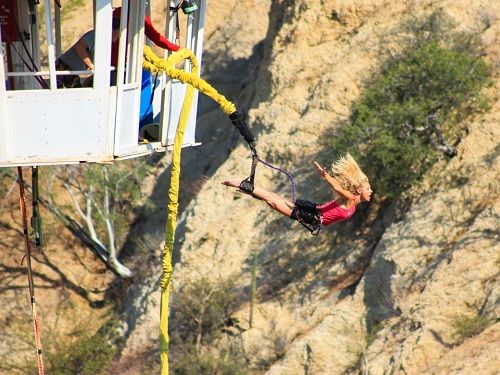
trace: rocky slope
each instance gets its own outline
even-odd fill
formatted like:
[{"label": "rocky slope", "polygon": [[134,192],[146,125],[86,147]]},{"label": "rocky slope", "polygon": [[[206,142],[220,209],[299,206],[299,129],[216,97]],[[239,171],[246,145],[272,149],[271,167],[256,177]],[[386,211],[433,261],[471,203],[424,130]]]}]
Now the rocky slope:
[{"label": "rocky slope", "polygon": [[[191,280],[207,275],[216,280],[236,276],[243,289],[250,283],[250,262],[254,252],[259,257],[258,302],[252,328],[245,331],[239,338],[254,368],[263,363],[266,374],[342,374],[346,373],[395,374],[495,374],[500,365],[494,351],[498,348],[498,281],[498,178],[499,104],[493,90],[494,103],[490,111],[469,123],[470,131],[459,147],[459,154],[448,164],[435,166],[422,186],[413,193],[415,198],[403,219],[385,228],[383,223],[373,223],[370,217],[357,217],[354,223],[341,224],[315,238],[294,224],[270,211],[263,203],[235,193],[220,185],[220,181],[231,176],[245,177],[249,168],[249,155],[245,146],[239,144],[227,158],[211,154],[214,148],[228,145],[220,129],[200,132],[209,139],[208,151],[189,151],[184,168],[192,176],[201,176],[196,161],[203,160],[205,181],[186,209],[179,233],[179,260],[175,270],[174,293]],[[248,121],[259,135],[259,149],[262,157],[291,171],[298,180],[299,194],[319,200],[327,197],[310,170],[310,159],[327,162],[328,144],[324,141],[350,112],[351,104],[361,93],[363,82],[380,63],[379,57],[388,47],[378,41],[405,16],[423,14],[440,8],[457,21],[460,28],[480,30],[488,59],[497,73],[499,60],[499,6],[492,1],[295,1],[225,3],[233,15],[211,33],[207,45],[206,74],[248,111]],[[479,335],[461,344],[453,334],[453,324],[461,314],[473,316],[479,314],[491,319],[491,325]],[[132,353],[143,349],[145,327],[156,328],[156,308],[139,318],[142,323],[130,337],[127,350]],[[290,187],[285,178],[259,166],[258,183],[285,195],[290,195]],[[219,114],[209,111],[199,120],[201,130],[210,123],[223,121]],[[243,327],[248,328],[248,306],[244,304],[237,313]],[[247,75],[238,80],[231,79],[234,67],[240,67]],[[240,11],[247,16],[243,19],[233,16]],[[341,234],[351,233],[348,241]],[[153,293],[150,304],[158,297]]]},{"label": "rocky slope", "polygon": [[[326,375],[343,374],[498,374],[500,336],[498,320],[500,291],[499,274],[499,129],[500,5],[494,0],[394,0],[313,0],[232,0],[209,3],[202,75],[241,109],[258,138],[260,157],[290,171],[297,179],[299,196],[321,201],[329,195],[311,169],[310,160],[330,163],[328,138],[350,114],[352,104],[363,91],[363,84],[381,64],[380,56],[396,46],[379,43],[405,16],[425,14],[441,8],[457,22],[459,29],[480,31],[486,57],[495,72],[491,110],[474,118],[453,160],[435,165],[422,184],[411,192],[411,205],[396,222],[390,209],[385,211],[377,199],[348,222],[339,223],[314,238],[297,224],[272,212],[266,205],[219,184],[226,177],[246,177],[250,168],[250,152],[234,135],[226,116],[209,100],[201,97],[197,135],[203,146],[183,151],[181,206],[183,210],[177,235],[172,302],[182,300],[182,287],[205,275],[215,280],[236,279],[241,293],[240,307],[234,313],[245,331],[230,339],[242,346],[254,373]],[[138,275],[119,298],[123,301],[125,349],[110,374],[141,374],[146,364],[158,361],[159,289],[161,244],[164,234],[168,165],[168,155],[146,186],[156,209],[135,221],[124,249],[125,261]],[[64,238],[63,249],[50,245],[44,256],[36,259],[38,292],[48,348],[60,337],[70,337],[78,325],[94,331],[106,312],[94,309],[91,302],[106,297],[102,291],[112,286],[107,297],[116,292],[112,279],[75,240]],[[32,358],[29,308],[22,302],[28,297],[16,286],[26,282],[15,261],[22,255],[22,243],[8,249],[4,246],[2,268],[16,274],[8,280],[0,314],[1,354],[15,351],[18,357]],[[452,332],[461,315],[484,317],[488,323],[481,333],[463,341]],[[260,166],[257,175],[258,184],[289,196],[292,188],[285,177]],[[258,260],[257,303],[250,329],[248,295],[253,255]],[[6,231],[2,242],[14,243],[19,234],[18,225]],[[59,235],[53,232],[47,242],[57,243]],[[139,246],[151,251],[137,255]],[[12,325],[15,316],[23,321]],[[154,23],[162,23],[153,13]]]}]

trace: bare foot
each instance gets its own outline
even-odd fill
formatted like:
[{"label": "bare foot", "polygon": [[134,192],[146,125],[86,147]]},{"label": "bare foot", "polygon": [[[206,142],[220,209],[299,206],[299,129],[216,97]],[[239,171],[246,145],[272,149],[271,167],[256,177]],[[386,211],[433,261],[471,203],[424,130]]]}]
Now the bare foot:
[{"label": "bare foot", "polygon": [[242,180],[236,179],[230,179],[222,182],[222,184],[228,186],[232,187],[239,188],[240,185]]}]

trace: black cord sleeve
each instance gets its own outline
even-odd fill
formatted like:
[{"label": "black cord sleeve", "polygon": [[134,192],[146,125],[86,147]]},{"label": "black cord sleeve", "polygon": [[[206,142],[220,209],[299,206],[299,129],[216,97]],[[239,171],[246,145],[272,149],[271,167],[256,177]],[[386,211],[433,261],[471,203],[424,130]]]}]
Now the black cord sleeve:
[{"label": "black cord sleeve", "polygon": [[229,115],[229,117],[234,126],[238,129],[240,133],[248,144],[252,146],[255,146],[255,138],[243,120],[241,116],[238,112],[233,112],[233,113]]}]

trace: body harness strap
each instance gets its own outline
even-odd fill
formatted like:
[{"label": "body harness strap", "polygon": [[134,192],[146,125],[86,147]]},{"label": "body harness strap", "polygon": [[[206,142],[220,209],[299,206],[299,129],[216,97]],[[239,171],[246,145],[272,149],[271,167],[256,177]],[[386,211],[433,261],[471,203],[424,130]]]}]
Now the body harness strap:
[{"label": "body harness strap", "polygon": [[252,162],[250,175],[240,183],[239,189],[244,192],[250,194],[252,194],[255,186],[254,187],[254,182],[256,167],[259,161],[259,158],[256,149],[251,145],[250,145],[252,156]]},{"label": "body harness strap", "polygon": [[308,230],[313,235],[318,235],[321,229],[321,225],[319,220],[313,224],[309,224],[302,221],[303,220],[298,219],[297,221]]},{"label": "body harness strap", "polygon": [[236,111],[228,115],[232,123],[238,130],[242,136],[248,144],[251,150],[252,156],[252,161],[251,172],[249,176],[240,183],[239,189],[245,193],[252,194],[254,188],[254,184],[255,172],[257,164],[259,160],[257,152],[255,145],[255,138],[244,121],[243,120],[241,115]]},{"label": "body harness strap", "polygon": [[250,175],[240,183],[239,189],[245,193],[252,194],[254,189],[254,183],[256,168],[258,163],[264,164],[266,166],[272,169],[285,174],[291,182],[292,188],[292,195],[291,199],[294,204],[296,200],[296,181],[290,173],[285,170],[273,165],[270,163],[262,159],[260,159],[254,146],[250,145],[251,150],[252,154],[252,162]]}]

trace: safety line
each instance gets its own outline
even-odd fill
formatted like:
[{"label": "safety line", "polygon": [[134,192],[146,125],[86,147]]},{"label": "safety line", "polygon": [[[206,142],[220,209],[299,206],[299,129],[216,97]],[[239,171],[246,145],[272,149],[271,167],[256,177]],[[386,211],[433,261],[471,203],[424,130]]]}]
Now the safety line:
[{"label": "safety line", "polygon": [[18,182],[20,190],[20,197],[19,202],[22,215],[22,220],[25,243],[25,258],[27,262],[28,284],[32,310],[32,314],[36,347],[38,370],[39,375],[44,375],[44,370],[42,353],[41,330],[40,318],[36,309],[34,283],[32,274],[31,255],[31,242],[29,237],[27,212],[25,194],[24,183],[22,171],[22,167],[17,167],[18,175]]},{"label": "safety line", "polygon": [[285,174],[289,179],[291,181],[292,187],[292,202],[296,202],[296,184],[295,180],[291,174],[287,171],[281,168],[275,166],[269,163],[264,160],[259,158],[258,161],[263,164],[272,169]]}]

